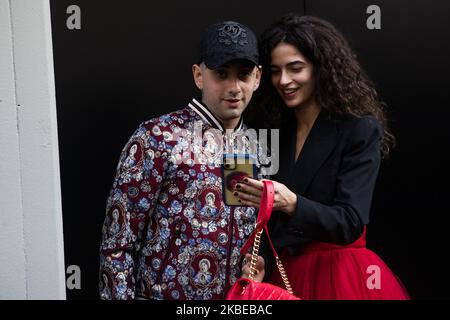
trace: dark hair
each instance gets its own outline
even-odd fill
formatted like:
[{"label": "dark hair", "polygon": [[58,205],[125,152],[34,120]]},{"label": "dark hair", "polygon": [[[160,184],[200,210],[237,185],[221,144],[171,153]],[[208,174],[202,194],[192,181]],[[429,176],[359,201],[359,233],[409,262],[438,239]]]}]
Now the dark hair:
[{"label": "dark hair", "polygon": [[281,128],[292,116],[293,110],[285,107],[284,103],[272,85],[270,72],[271,52],[281,42],[293,45],[313,64],[315,75],[315,96],[317,103],[331,115],[373,116],[379,121],[383,129],[383,134],[380,150],[383,156],[386,157],[395,144],[395,138],[389,130],[385,113],[385,104],[379,98],[374,85],[362,68],[344,36],[330,23],[320,18],[309,16],[302,16],[292,13],[283,17],[264,31],[259,38],[259,47],[260,61],[263,67],[263,74],[260,88],[255,95],[255,99],[249,107],[246,113],[250,126],[261,128]]}]

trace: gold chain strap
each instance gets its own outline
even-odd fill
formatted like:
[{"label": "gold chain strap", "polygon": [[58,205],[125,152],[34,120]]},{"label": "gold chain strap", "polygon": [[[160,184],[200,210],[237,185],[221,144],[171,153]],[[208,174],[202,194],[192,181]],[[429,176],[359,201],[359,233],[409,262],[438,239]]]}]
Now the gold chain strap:
[{"label": "gold chain strap", "polygon": [[287,291],[292,294],[293,294],[293,291],[282,263],[280,259],[277,256],[276,258],[276,264],[280,273],[281,277],[283,281]]},{"label": "gold chain strap", "polygon": [[257,264],[259,249],[261,236],[263,231],[262,227],[260,230],[258,230],[255,236],[252,253],[252,256],[250,264],[250,272],[249,277],[250,279],[254,280],[254,277],[257,273],[256,264]]},{"label": "gold chain strap", "polygon": [[[253,280],[257,273],[256,265],[257,263],[260,244],[260,241],[263,230],[263,228],[259,229],[261,230],[258,230],[255,236],[252,253],[252,257],[250,263],[250,271],[249,278]],[[283,281],[287,291],[291,294],[293,294],[293,291],[282,263],[280,259],[276,256],[276,264],[280,273],[281,277]]]}]

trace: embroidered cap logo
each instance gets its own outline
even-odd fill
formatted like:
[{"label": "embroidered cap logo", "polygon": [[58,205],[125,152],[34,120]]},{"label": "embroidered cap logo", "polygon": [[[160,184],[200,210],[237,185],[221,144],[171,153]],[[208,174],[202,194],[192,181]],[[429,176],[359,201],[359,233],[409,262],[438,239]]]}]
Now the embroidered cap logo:
[{"label": "embroidered cap logo", "polygon": [[218,29],[219,37],[219,42],[222,43],[227,46],[232,44],[232,43],[241,45],[242,46],[247,45],[248,43],[247,39],[247,35],[244,29],[243,29],[238,25],[234,23],[226,23],[225,25]]}]

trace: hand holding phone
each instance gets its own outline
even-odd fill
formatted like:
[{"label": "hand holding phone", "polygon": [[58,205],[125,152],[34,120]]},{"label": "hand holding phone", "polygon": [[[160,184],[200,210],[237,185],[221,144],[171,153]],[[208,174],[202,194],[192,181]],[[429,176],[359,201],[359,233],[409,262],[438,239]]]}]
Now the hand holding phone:
[{"label": "hand holding phone", "polygon": [[242,181],[247,177],[257,179],[256,166],[256,159],[250,155],[244,154],[225,154],[223,159],[222,174],[223,192],[224,204],[231,206],[244,206],[239,201],[238,197],[234,196],[235,188],[236,184]]}]

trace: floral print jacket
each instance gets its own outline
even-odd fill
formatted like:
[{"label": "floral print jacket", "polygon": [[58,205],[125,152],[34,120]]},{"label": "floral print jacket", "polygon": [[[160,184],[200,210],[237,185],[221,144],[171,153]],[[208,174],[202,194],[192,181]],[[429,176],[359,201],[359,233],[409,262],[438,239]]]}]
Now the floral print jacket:
[{"label": "floral print jacket", "polygon": [[[225,132],[219,120],[199,100],[193,99],[186,108],[145,122],[138,127],[123,150],[117,169],[116,176],[108,200],[100,250],[100,295],[102,299],[132,299],[136,298],[159,299],[223,299],[228,289],[240,275],[240,248],[253,230],[256,219],[255,208],[224,205],[222,198],[222,156],[226,145],[232,144],[240,139],[248,144],[248,140],[242,133],[246,130],[242,120],[231,135]],[[237,152],[248,153],[248,145]]]}]

